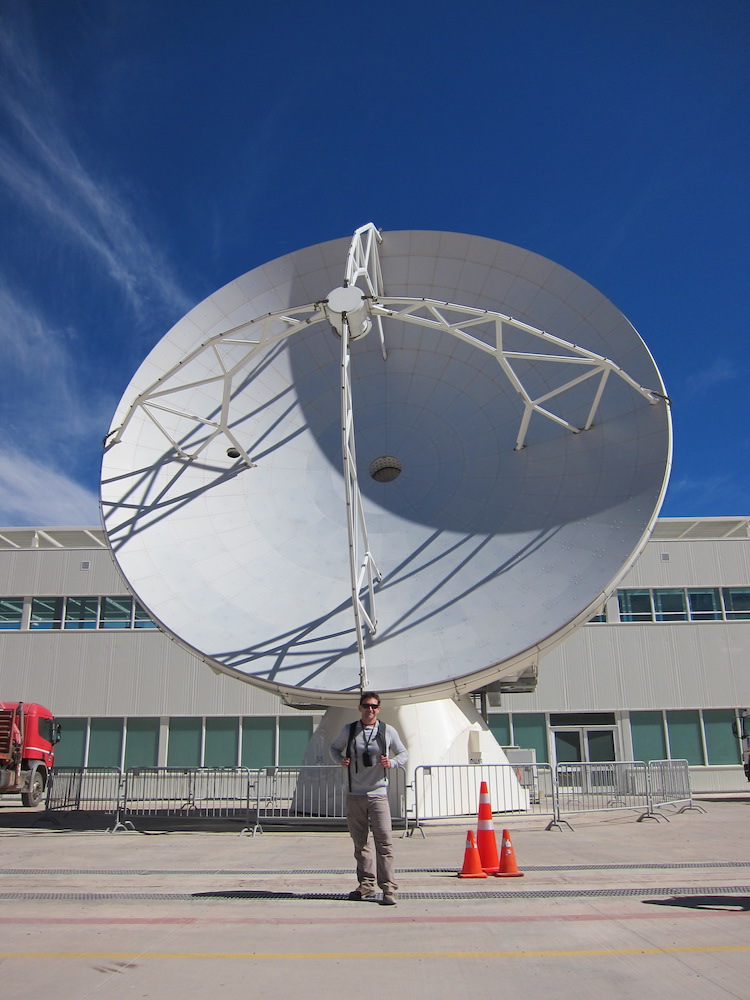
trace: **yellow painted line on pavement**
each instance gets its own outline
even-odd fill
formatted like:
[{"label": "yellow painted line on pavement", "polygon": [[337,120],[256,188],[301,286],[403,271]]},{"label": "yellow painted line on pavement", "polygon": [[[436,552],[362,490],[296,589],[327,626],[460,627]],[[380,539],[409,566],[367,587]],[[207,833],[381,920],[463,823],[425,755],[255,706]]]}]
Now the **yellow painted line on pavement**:
[{"label": "yellow painted line on pavement", "polygon": [[547,958],[612,957],[621,956],[748,952],[750,945],[707,945],[674,947],[583,950],[460,951],[346,952],[309,952],[299,953],[279,952],[82,952],[0,952],[0,959],[86,959],[109,960],[161,959],[172,960],[198,959],[221,960],[337,960],[350,959],[357,960],[382,958],[393,959],[485,958],[489,959],[508,958]]}]

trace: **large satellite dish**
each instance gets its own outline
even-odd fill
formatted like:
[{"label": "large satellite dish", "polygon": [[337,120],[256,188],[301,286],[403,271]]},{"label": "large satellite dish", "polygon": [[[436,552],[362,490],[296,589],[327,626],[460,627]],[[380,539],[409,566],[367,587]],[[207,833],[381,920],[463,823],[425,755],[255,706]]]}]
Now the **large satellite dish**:
[{"label": "large satellite dish", "polygon": [[291,253],[239,277],[202,302],[170,330],[146,358],[121,399],[106,440],[102,476],[102,517],[113,553],[133,592],[166,630],[213,666],[299,703],[329,705],[367,685],[401,701],[455,697],[499,679],[517,677],[547,649],[596,612],[644,547],[663,499],[672,453],[670,415],[662,380],[648,349],[622,314],[589,284],[559,265],[515,246],[462,234],[415,231],[379,233],[369,224],[353,236]]}]

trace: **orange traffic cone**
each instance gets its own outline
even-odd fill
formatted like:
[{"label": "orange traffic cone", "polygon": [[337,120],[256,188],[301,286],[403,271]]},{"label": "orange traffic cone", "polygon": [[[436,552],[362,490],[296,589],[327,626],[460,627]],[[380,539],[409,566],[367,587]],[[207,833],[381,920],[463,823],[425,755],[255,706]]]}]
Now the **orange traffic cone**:
[{"label": "orange traffic cone", "polygon": [[458,873],[458,877],[463,878],[488,878],[487,874],[483,871],[479,852],[475,840],[473,831],[469,830],[467,836],[463,866],[462,871]]},{"label": "orange traffic cone", "polygon": [[477,833],[477,843],[483,870],[488,873],[496,873],[499,868],[499,859],[487,783],[483,781],[480,786],[480,794]]},{"label": "orange traffic cone", "polygon": [[525,874],[518,869],[514,850],[511,841],[509,831],[505,828],[502,832],[502,839],[499,869],[493,874],[497,877],[521,877]]}]

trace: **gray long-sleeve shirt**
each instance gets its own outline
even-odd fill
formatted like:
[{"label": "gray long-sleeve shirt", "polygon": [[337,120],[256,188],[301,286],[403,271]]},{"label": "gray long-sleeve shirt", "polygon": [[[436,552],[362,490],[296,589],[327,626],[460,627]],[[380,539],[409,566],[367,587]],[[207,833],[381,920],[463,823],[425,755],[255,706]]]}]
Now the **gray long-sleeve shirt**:
[{"label": "gray long-sleeve shirt", "polygon": [[[359,795],[376,795],[383,796],[387,794],[387,770],[380,766],[379,762],[381,751],[377,736],[377,726],[363,728],[361,722],[357,722],[356,733],[352,748],[352,759],[348,769],[351,793]],[[393,765],[404,765],[409,757],[397,731],[387,724],[385,730],[386,756],[390,757]],[[335,763],[340,764],[346,758],[350,727],[347,723],[330,747],[330,756]],[[363,761],[365,752],[369,753],[372,762],[370,767],[365,767]]]}]

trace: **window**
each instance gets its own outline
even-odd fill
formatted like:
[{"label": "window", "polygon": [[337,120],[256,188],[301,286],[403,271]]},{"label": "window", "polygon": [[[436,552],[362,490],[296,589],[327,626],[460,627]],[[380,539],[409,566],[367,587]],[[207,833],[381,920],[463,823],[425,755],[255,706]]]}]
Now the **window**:
[{"label": "window", "polygon": [[733,588],[722,588],[722,592],[726,617],[729,620],[750,619],[750,588],[735,587]]},{"label": "window", "polygon": [[148,614],[142,606],[136,601],[134,604],[134,629],[156,629],[158,626]]},{"label": "window", "polygon": [[65,629],[95,629],[97,626],[98,598],[76,597],[68,597],[65,603]]},{"label": "window", "polygon": [[105,629],[127,629],[131,628],[132,612],[132,599],[128,597],[102,597],[101,603],[100,628]]},{"label": "window", "polygon": [[690,619],[694,621],[707,620],[721,620],[722,616],[719,592],[718,588],[709,588],[707,589],[688,589],[688,597],[690,612]]},{"label": "window", "polygon": [[732,725],[736,717],[734,709],[717,709],[711,710],[705,709],[702,714],[708,760],[708,764],[717,765],[731,765],[740,763],[741,759],[738,741],[732,730]]},{"label": "window", "polygon": [[648,622],[653,621],[653,615],[650,590],[618,590],[618,599],[621,622]]},{"label": "window", "polygon": [[686,759],[690,765],[704,765],[699,712],[695,709],[685,711],[668,711],[666,715],[671,759]]},{"label": "window", "polygon": [[685,593],[683,589],[654,589],[653,594],[653,599],[656,621],[687,621],[687,615]]},{"label": "window", "polygon": [[0,599],[0,630],[20,630],[21,626],[23,610],[23,599]]},{"label": "window", "polygon": [[488,717],[488,726],[492,734],[500,746],[510,746],[510,719],[508,714],[496,713],[491,713]]},{"label": "window", "polygon": [[199,767],[201,763],[201,748],[202,720],[198,718],[171,718],[169,725],[169,737],[167,761],[167,766],[190,767]]},{"label": "window", "polygon": [[242,746],[241,765],[252,769],[275,765],[276,743],[276,720],[272,717],[249,717],[242,720]]},{"label": "window", "polygon": [[55,767],[80,767],[84,765],[87,740],[88,720],[84,718],[59,718],[55,721],[60,722],[62,737],[55,750]]},{"label": "window", "polygon": [[667,754],[662,711],[632,711],[629,716],[633,748],[634,761],[665,760]]},{"label": "window", "polygon": [[62,628],[63,602],[63,597],[39,597],[32,600],[30,627],[33,630],[45,630],[58,629]]},{"label": "window", "polygon": [[205,738],[204,767],[233,767],[237,766],[238,750],[238,718],[207,718],[205,722]]},{"label": "window", "polygon": [[279,722],[279,765],[293,767],[302,764],[307,746],[312,735],[312,719],[308,717],[280,717]]},{"label": "window", "polygon": [[121,757],[123,733],[123,718],[92,718],[90,722],[87,767],[102,767],[119,768],[121,763]]},{"label": "window", "polygon": [[124,764],[125,768],[136,767],[153,767],[158,765],[158,755],[160,724],[159,718],[129,718],[127,722],[126,735],[125,758]]},{"label": "window", "polygon": [[536,759],[538,763],[547,763],[549,759],[546,722],[544,713],[529,713],[527,714],[514,714],[512,718],[513,724],[513,740],[515,745],[521,748],[536,749]]},{"label": "window", "polygon": [[588,623],[606,623],[607,621],[606,607],[601,610],[601,612],[593,616],[589,619]]}]

